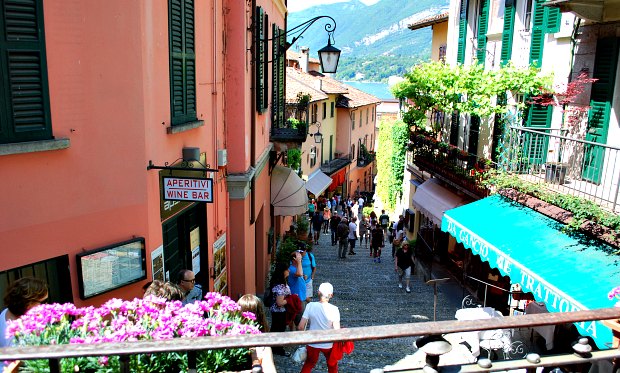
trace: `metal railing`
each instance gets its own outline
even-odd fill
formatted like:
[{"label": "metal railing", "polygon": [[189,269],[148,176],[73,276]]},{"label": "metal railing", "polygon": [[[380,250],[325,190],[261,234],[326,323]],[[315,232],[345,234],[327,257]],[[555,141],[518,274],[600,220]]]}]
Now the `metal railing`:
[{"label": "metal railing", "polygon": [[[121,356],[121,361],[126,361],[129,355],[164,352],[179,352],[188,354],[190,362],[198,351],[218,349],[245,348],[260,346],[305,345],[303,344],[342,341],[358,341],[421,336],[488,330],[524,328],[594,320],[615,320],[620,318],[620,307],[562,313],[530,314],[515,316],[467,321],[440,321],[348,328],[344,329],[277,333],[269,333],[257,335],[229,335],[217,337],[179,338],[167,340],[90,344],[33,346],[0,349],[0,361],[47,359],[50,363],[50,372],[59,372],[59,359],[71,357],[104,356]],[[526,359],[494,361],[490,367],[483,368],[481,364],[460,365],[461,371],[474,372],[483,372],[522,368],[532,369],[538,367],[563,365],[588,362],[601,359],[620,358],[620,349],[608,349],[580,356],[572,354],[543,357],[537,362]],[[422,371],[414,366],[406,369],[386,369],[379,367],[372,372],[397,371]],[[190,371],[196,367],[189,365]]]},{"label": "metal railing", "polygon": [[351,159],[349,153],[344,155],[339,155],[341,156],[330,161],[326,162],[321,165],[321,171],[329,175],[343,168],[351,163]]},{"label": "metal railing", "polygon": [[566,136],[563,130],[553,129],[542,130],[522,127],[510,127],[507,131],[504,151],[500,167],[506,171],[517,173],[522,179],[537,183],[544,183],[546,189],[560,193],[586,198],[606,209],[618,213],[620,208],[618,204],[620,181],[620,148]]}]

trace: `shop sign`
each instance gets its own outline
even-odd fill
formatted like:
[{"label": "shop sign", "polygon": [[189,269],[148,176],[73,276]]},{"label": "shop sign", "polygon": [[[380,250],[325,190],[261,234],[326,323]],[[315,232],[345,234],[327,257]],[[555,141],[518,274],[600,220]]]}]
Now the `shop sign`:
[{"label": "shop sign", "polygon": [[[442,229],[455,237],[457,241],[469,249],[483,261],[487,261],[492,268],[497,268],[502,275],[510,277],[512,283],[520,284],[524,292],[531,292],[537,301],[544,302],[550,312],[570,312],[588,309],[581,304],[520,263],[514,260],[503,252],[473,232],[467,229],[445,214],[442,220]],[[598,342],[612,340],[609,331],[604,327],[598,327],[601,322],[593,321],[574,323],[583,334],[592,336]]]},{"label": "shop sign", "polygon": [[171,201],[181,201],[202,202],[213,203],[213,180],[209,178],[170,177],[164,177],[163,180],[164,196],[164,200]]}]

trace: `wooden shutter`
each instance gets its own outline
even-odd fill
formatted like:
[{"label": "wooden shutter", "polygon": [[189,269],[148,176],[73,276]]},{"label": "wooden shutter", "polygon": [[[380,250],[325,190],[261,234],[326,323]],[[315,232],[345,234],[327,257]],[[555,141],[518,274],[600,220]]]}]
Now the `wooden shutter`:
[{"label": "wooden shutter", "polygon": [[52,138],[50,115],[49,92],[46,59],[42,0],[4,0],[0,22],[0,80],[2,88],[2,94],[0,100],[0,143],[6,143],[42,140]]},{"label": "wooden shutter", "polygon": [[545,11],[542,5],[545,0],[535,0],[532,21],[531,43],[530,50],[530,65],[537,67],[541,66],[543,54],[545,34]]},{"label": "wooden shutter", "polygon": [[195,46],[194,0],[169,0],[170,63],[171,103],[171,124],[174,125],[196,120]]},{"label": "wooden shutter", "polygon": [[561,16],[560,9],[558,8],[544,7],[545,17],[545,33],[553,33],[558,32],[560,28]]},{"label": "wooden shutter", "polygon": [[457,63],[463,64],[465,59],[465,54],[467,31],[467,20],[468,0],[461,0],[460,8],[459,21],[459,34],[457,54]]},{"label": "wooden shutter", "polygon": [[478,63],[484,65],[486,57],[487,34],[488,26],[489,4],[489,0],[480,0],[480,7],[478,23],[478,32],[477,47],[476,56]]},{"label": "wooden shutter", "polygon": [[[598,79],[592,86],[589,117],[588,120],[588,129],[586,133],[586,140],[597,143],[604,144],[607,142],[608,132],[615,81],[618,65],[619,39],[614,37],[598,39],[596,50],[593,74],[593,78]],[[598,146],[588,145],[585,150],[582,177],[596,183],[600,183],[604,158],[604,149]]]},{"label": "wooden shutter", "polygon": [[[528,159],[529,165],[540,165],[546,162],[546,159],[548,147],[548,138],[546,135],[527,132],[525,134],[523,150],[524,153]],[[548,133],[547,129],[550,128],[553,110],[551,105],[546,106],[538,105],[531,105],[527,108],[526,127],[546,133]]]},{"label": "wooden shutter", "polygon": [[516,2],[518,0],[506,0],[505,4],[504,17],[501,51],[500,60],[501,65],[504,66],[509,62],[511,58],[513,39]]},{"label": "wooden shutter", "polygon": [[255,61],[255,77],[256,107],[258,112],[263,113],[268,109],[268,95],[267,91],[268,87],[267,80],[268,75],[267,71],[268,55],[268,33],[267,29],[268,25],[268,18],[261,7],[256,8],[254,27],[255,26]]},{"label": "wooden shutter", "polygon": [[476,156],[478,149],[479,138],[480,126],[481,121],[479,116],[475,115],[471,115],[470,119],[468,135],[468,152],[474,156],[471,157],[470,164],[473,165],[477,157]]},{"label": "wooden shutter", "polygon": [[273,34],[272,53],[272,128],[281,128],[285,127],[285,81],[286,68],[285,64],[286,50],[286,36],[284,30],[279,28],[275,23],[272,27]]}]

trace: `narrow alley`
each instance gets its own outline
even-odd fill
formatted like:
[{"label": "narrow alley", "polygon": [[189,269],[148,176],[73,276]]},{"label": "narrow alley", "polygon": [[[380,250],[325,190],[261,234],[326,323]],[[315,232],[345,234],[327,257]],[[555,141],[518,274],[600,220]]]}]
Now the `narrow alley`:
[{"label": "narrow alley", "polygon": [[[341,326],[345,328],[392,324],[423,322],[433,320],[433,287],[425,284],[421,275],[416,271],[412,278],[411,293],[406,293],[404,288],[399,290],[391,254],[391,247],[388,243],[383,251],[381,263],[375,263],[369,256],[369,248],[365,246],[359,247],[359,241],[355,251],[358,255],[348,255],[346,259],[339,259],[337,255],[337,246],[331,246],[329,234],[322,234],[319,243],[313,250],[317,264],[314,282],[315,300],[317,287],[323,282],[330,282],[334,287],[334,295],[331,303],[339,308],[341,316]],[[352,354],[344,356],[339,365],[339,372],[365,372],[392,364],[415,352],[413,345],[415,337],[355,342],[355,349]],[[437,320],[454,320],[455,311],[461,306],[462,290],[453,280],[438,286]],[[274,357],[278,373],[298,373],[303,365],[295,363],[291,357],[276,356]],[[327,372],[325,359],[322,354],[314,372]],[[290,346],[286,350],[293,353],[296,347]],[[435,273],[435,278],[444,276]]]}]

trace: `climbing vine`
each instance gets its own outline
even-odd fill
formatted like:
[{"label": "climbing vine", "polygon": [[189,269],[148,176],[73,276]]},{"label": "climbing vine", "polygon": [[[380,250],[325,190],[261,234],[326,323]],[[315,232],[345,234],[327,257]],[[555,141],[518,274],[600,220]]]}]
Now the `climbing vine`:
[{"label": "climbing vine", "polygon": [[396,98],[407,99],[410,106],[402,119],[409,125],[421,127],[425,126],[428,112],[433,109],[447,113],[458,112],[485,117],[495,114],[503,114],[507,112],[509,106],[503,101],[498,102],[497,97],[511,91],[512,95],[533,96],[538,95],[549,90],[552,82],[552,76],[542,75],[538,69],[532,68],[518,68],[510,64],[496,70],[485,70],[483,66],[479,64],[451,66],[435,61],[417,65],[406,75],[404,81],[394,86],[392,90]]},{"label": "climbing vine", "polygon": [[401,196],[404,173],[405,156],[409,134],[409,130],[408,125],[401,121],[390,122],[386,121],[381,121],[379,130],[378,149],[381,149],[377,154],[377,167],[378,171],[376,192],[387,210],[393,210],[396,205],[397,199]]}]

